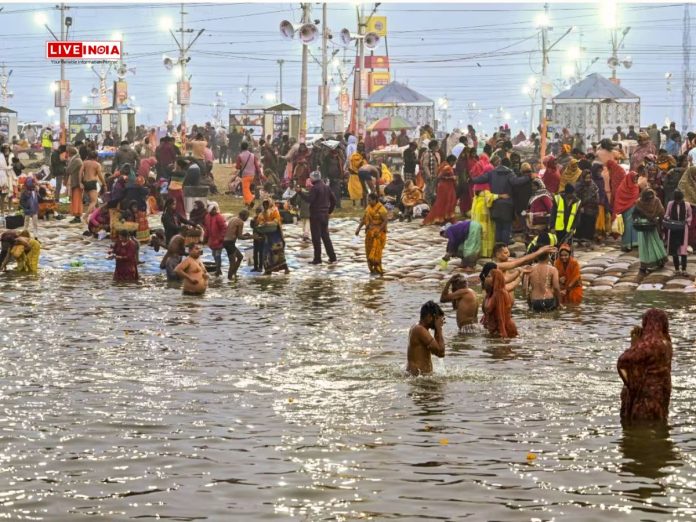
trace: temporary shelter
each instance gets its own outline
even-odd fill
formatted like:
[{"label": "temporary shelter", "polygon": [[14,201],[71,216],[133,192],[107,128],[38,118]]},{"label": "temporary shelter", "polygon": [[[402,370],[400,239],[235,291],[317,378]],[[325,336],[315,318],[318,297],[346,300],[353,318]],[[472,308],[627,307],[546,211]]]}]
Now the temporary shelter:
[{"label": "temporary shelter", "polygon": [[434,101],[428,98],[399,82],[393,81],[371,95],[366,101],[366,109],[365,113],[367,121],[374,121],[386,117],[400,117],[417,126],[427,125],[434,125]]}]

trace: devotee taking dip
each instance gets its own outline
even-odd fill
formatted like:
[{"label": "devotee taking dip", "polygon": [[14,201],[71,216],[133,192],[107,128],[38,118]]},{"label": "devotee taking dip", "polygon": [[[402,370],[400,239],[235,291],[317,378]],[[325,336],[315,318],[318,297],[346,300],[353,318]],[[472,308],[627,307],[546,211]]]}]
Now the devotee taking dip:
[{"label": "devotee taking dip", "polygon": [[549,253],[545,253],[538,257],[537,262],[532,268],[528,276],[528,302],[530,310],[537,312],[547,312],[557,309],[561,301],[561,294],[559,281],[558,270],[549,262]]},{"label": "devotee taking dip", "polygon": [[[445,344],[442,330],[445,320],[444,313],[437,303],[429,301],[421,307],[419,324],[413,325],[409,332],[409,341],[407,353],[407,372],[414,376],[432,374],[432,366],[431,353],[442,359],[445,355]],[[434,330],[434,336],[430,334],[430,330]]]},{"label": "devotee taking dip", "polygon": [[558,272],[561,291],[561,304],[578,304],[582,301],[583,293],[582,278],[579,263],[572,257],[570,245],[562,244],[559,248],[559,254],[554,265]]},{"label": "devotee taking dip", "polygon": [[116,263],[113,279],[116,281],[138,281],[138,271],[137,267],[138,261],[138,247],[135,241],[130,238],[128,230],[119,230],[117,241],[112,245],[110,259],[115,259]]},{"label": "devotee taking dip", "polygon": [[484,283],[485,295],[482,307],[483,309],[483,317],[482,322],[491,335],[498,335],[503,338],[509,338],[516,337],[518,333],[515,323],[513,322],[511,314],[513,301],[510,295],[510,284],[506,285],[504,273],[497,268],[490,269]]},{"label": "devotee taking dip", "polygon": [[631,346],[618,358],[617,369],[624,385],[621,394],[621,420],[623,425],[663,423],[667,420],[671,393],[671,377],[672,345],[668,325],[668,318],[664,311],[652,308],[643,314],[642,327],[635,328],[632,334]]},{"label": "devotee taking dip", "polygon": [[457,313],[457,327],[461,333],[476,333],[478,300],[474,291],[468,287],[468,282],[465,276],[458,274],[454,274],[448,281],[442,291],[440,299],[441,303],[451,302],[453,308]]},{"label": "devotee taking dip", "polygon": [[355,233],[357,237],[364,225],[366,230],[365,239],[365,252],[370,273],[374,275],[380,275],[385,274],[382,265],[382,256],[387,238],[387,209],[380,203],[376,193],[371,193],[368,199],[369,203],[366,209],[363,217]]},{"label": "devotee taking dip", "polygon": [[201,295],[207,290],[209,276],[205,267],[200,260],[202,249],[199,244],[193,244],[189,249],[189,256],[186,258],[176,267],[175,272],[183,281],[183,295]]}]

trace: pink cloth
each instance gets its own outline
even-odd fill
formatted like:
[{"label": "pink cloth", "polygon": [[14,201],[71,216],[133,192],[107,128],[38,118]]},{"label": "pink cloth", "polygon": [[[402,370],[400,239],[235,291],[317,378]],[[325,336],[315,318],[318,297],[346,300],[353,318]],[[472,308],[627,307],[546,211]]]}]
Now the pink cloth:
[{"label": "pink cloth", "polygon": [[[490,171],[494,170],[494,166],[490,162],[488,155],[483,152],[479,157],[479,159],[473,167],[470,172],[470,178],[475,178],[480,176]],[[473,191],[474,193],[485,190],[490,190],[490,184],[487,183],[483,184],[473,184]]]},{"label": "pink cloth", "polygon": [[208,147],[206,147],[204,151],[204,158],[206,162],[208,162],[212,163],[214,160],[214,156],[212,150]]},{"label": "pink cloth", "polygon": [[150,171],[156,164],[157,162],[156,158],[152,157],[144,158],[140,161],[137,173],[138,176],[142,176],[146,180]]},{"label": "pink cloth", "polygon": [[215,214],[216,215],[206,214],[203,225],[205,233],[205,239],[207,240],[208,246],[212,249],[219,249],[223,247],[224,238],[227,228],[227,224],[223,216],[219,213]]},{"label": "pink cloth", "polygon": [[240,172],[239,171],[239,175],[243,177],[250,177],[255,175],[257,171],[258,165],[258,161],[254,154],[248,151],[249,150],[244,150],[238,155],[236,163],[237,168]]}]

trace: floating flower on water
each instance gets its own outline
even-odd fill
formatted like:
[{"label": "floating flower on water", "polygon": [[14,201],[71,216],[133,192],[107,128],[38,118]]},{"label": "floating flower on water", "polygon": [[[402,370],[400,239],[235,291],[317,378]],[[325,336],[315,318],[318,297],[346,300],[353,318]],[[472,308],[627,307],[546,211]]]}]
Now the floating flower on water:
[{"label": "floating flower on water", "polygon": [[448,445],[449,442],[447,438],[443,438],[438,442],[442,445]]},{"label": "floating flower on water", "polygon": [[537,457],[535,453],[529,452],[526,457],[528,461],[531,461],[536,460]]}]

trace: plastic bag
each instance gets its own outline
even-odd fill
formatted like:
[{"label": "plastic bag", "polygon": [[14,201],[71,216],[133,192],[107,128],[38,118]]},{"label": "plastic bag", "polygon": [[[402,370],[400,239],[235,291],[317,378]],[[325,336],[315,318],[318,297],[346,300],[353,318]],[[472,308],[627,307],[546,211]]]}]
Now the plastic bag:
[{"label": "plastic bag", "polygon": [[625,229],[622,215],[618,214],[614,220],[611,225],[611,230],[612,234],[623,235]]}]

